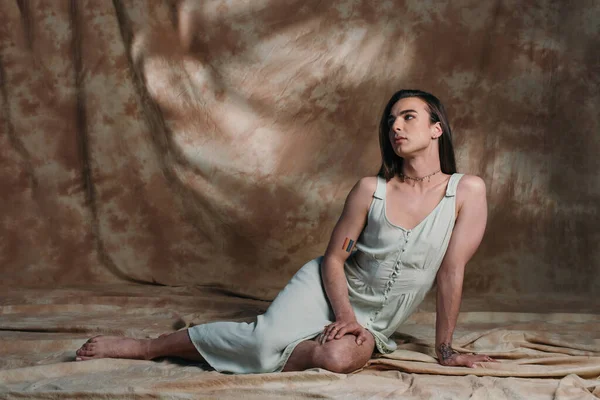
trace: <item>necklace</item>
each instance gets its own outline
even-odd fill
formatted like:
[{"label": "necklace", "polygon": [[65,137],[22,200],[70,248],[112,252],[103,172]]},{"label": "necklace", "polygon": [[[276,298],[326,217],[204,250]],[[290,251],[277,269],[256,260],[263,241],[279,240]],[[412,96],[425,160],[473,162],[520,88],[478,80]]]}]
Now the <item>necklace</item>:
[{"label": "necklace", "polygon": [[430,174],[423,177],[420,177],[416,178],[407,176],[402,173],[401,172],[400,176],[403,181],[407,179],[409,180],[413,180],[416,184],[416,182],[423,182],[426,178],[428,182],[430,182],[430,178],[434,175],[441,171],[439,168],[438,170]]}]

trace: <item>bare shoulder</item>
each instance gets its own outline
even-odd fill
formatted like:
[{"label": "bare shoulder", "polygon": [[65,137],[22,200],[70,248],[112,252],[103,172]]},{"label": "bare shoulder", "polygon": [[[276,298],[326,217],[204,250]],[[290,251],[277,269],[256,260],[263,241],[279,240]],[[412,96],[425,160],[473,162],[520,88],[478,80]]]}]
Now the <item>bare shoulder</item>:
[{"label": "bare shoulder", "polygon": [[457,209],[457,213],[459,216],[463,209],[478,209],[487,207],[486,192],[486,186],[484,180],[478,176],[465,174],[459,182],[456,193]]},{"label": "bare shoulder", "polygon": [[359,179],[352,190],[358,192],[361,197],[366,196],[371,197],[375,191],[377,184],[377,176],[368,176]]},{"label": "bare shoulder", "polygon": [[477,197],[486,196],[486,186],[484,180],[478,176],[474,175],[469,175],[465,174],[459,182],[457,189],[457,195],[466,198]]},{"label": "bare shoulder", "polygon": [[364,178],[359,179],[350,192],[347,198],[346,203],[348,207],[363,209],[367,208],[369,206],[377,185],[377,177],[375,176],[362,177]]}]

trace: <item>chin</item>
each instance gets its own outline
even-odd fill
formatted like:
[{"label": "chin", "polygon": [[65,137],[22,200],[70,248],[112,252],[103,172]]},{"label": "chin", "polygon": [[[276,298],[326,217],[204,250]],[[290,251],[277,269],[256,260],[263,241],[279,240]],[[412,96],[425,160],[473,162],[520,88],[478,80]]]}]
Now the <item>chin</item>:
[{"label": "chin", "polygon": [[404,151],[402,151],[398,149],[394,149],[395,154],[400,157],[403,158],[407,158],[405,157],[410,156],[411,153]]}]

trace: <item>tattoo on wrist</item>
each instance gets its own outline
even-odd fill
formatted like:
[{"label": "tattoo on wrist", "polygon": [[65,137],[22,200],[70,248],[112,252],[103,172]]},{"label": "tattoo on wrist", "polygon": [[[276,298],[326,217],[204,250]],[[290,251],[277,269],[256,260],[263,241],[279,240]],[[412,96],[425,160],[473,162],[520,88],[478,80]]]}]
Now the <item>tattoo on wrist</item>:
[{"label": "tattoo on wrist", "polygon": [[342,247],[346,252],[350,252],[351,251],[354,244],[355,243],[354,240],[352,240],[349,238],[347,236]]},{"label": "tattoo on wrist", "polygon": [[458,354],[457,350],[452,349],[451,345],[448,343],[443,343],[438,346],[438,350],[440,354],[442,361],[445,361],[451,358],[454,354]]}]

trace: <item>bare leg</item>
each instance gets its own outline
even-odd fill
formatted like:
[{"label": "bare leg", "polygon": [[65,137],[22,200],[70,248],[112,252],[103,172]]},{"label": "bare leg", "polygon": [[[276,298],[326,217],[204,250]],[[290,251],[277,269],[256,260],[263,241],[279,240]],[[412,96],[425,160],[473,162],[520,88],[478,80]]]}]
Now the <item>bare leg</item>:
[{"label": "bare leg", "polygon": [[317,348],[321,346],[316,340],[308,340],[301,342],[297,345],[288,359],[283,369],[283,372],[300,371],[310,368],[315,367],[313,360],[315,351],[317,351]]},{"label": "bare leg", "polygon": [[367,340],[360,346],[355,343],[356,336],[348,334],[339,339],[326,342],[325,344],[321,345],[315,340],[304,341],[297,345],[284,367],[283,371],[299,371],[315,367],[327,369],[333,372],[344,373],[349,373],[364,366],[371,356],[374,349],[374,339],[372,335],[367,335]]},{"label": "bare leg", "polygon": [[136,339],[123,337],[107,336],[98,336],[90,339],[76,352],[77,356],[76,361],[81,361],[99,358],[111,358],[144,359],[148,360],[161,357],[169,356],[182,358],[195,361],[202,361],[203,359],[191,341],[188,334],[187,330],[182,330],[166,335],[162,335],[156,339]]},{"label": "bare leg", "polygon": [[[187,330],[183,330],[166,335],[162,335],[156,339],[136,339],[123,337],[99,336],[90,339],[76,352],[78,361],[102,358],[151,359],[168,356],[176,357],[196,361],[205,361],[190,340]],[[282,371],[299,371],[316,367],[340,373],[349,373],[364,366],[371,356],[374,348],[374,340],[372,335],[368,335],[366,341],[360,346],[356,344],[355,335],[346,335],[340,339],[329,341],[322,345],[313,340],[305,341],[297,345]]]}]

